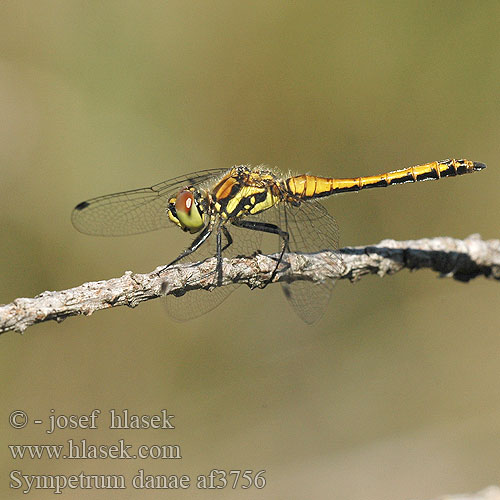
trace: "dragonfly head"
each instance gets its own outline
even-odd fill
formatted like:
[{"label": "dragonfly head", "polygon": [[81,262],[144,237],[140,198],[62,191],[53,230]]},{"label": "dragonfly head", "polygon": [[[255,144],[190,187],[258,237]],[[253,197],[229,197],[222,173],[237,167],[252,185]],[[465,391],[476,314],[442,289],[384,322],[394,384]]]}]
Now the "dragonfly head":
[{"label": "dragonfly head", "polygon": [[203,208],[203,201],[201,193],[193,187],[189,187],[181,190],[176,197],[170,199],[167,211],[169,219],[186,232],[195,233],[200,231],[205,225],[205,211]]}]

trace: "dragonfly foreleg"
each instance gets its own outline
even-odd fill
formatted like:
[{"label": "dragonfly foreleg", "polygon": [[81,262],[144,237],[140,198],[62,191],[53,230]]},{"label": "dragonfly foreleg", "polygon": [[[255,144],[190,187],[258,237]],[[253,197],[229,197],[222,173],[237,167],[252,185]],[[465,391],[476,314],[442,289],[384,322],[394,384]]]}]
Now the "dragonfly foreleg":
[{"label": "dragonfly foreleg", "polygon": [[175,259],[167,265],[160,269],[157,273],[159,275],[166,269],[170,267],[180,261],[180,260],[196,251],[207,239],[211,235],[213,228],[212,224],[208,224],[202,231],[193,241],[189,247],[185,250]]}]

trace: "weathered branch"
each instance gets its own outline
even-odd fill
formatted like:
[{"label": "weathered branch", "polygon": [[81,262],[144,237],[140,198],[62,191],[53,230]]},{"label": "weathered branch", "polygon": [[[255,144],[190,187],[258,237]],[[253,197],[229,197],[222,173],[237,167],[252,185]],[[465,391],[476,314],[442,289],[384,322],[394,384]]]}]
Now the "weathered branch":
[{"label": "weathered branch", "polygon": [[[462,281],[467,281],[478,276],[500,279],[500,240],[483,241],[477,234],[462,240],[444,237],[409,241],[385,240],[376,245],[363,247],[347,247],[341,250],[344,266],[343,270],[329,266],[329,251],[313,254],[289,254],[290,266],[286,275],[286,281],[302,280],[321,281],[327,279],[347,279],[355,281],[365,274],[375,274],[382,276],[395,273],[405,268],[414,269],[429,268],[439,273],[443,277],[450,277]],[[31,325],[49,320],[61,321],[70,316],[89,315],[98,310],[123,305],[134,307],[141,302],[169,294],[180,295],[194,289],[213,289],[213,278],[216,262],[214,257],[200,263],[178,265],[160,272],[161,266],[149,274],[134,274],[128,270],[122,277],[102,281],[85,283],[77,287],[61,291],[46,291],[33,298],[18,298],[9,304],[0,306],[0,333],[12,330],[22,332]],[[223,260],[223,286],[234,283],[247,285],[252,288],[260,287],[268,282],[277,262],[269,256],[259,255]],[[279,272],[273,281],[281,281],[285,277]]]}]

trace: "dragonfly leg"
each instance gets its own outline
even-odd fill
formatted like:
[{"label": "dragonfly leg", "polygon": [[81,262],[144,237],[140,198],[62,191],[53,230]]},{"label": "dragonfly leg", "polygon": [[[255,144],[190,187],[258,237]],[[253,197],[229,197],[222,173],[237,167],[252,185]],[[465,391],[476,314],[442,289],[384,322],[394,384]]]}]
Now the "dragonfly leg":
[{"label": "dragonfly leg", "polygon": [[175,264],[182,259],[187,256],[196,251],[207,239],[211,235],[213,228],[211,224],[208,224],[202,231],[195,239],[189,247],[185,250],[175,259],[167,265],[160,269],[157,273],[159,275],[168,268]]},{"label": "dragonfly leg", "polygon": [[[216,264],[217,282],[217,286],[222,286],[222,250],[223,252],[222,243],[222,236],[221,223],[217,226],[216,241],[216,256],[217,260]],[[225,250],[230,243],[228,243],[224,248]],[[231,241],[232,243],[232,238]]]},{"label": "dragonfly leg", "polygon": [[[278,271],[279,266],[282,261],[284,253],[289,251],[289,236],[288,232],[284,231],[277,225],[269,223],[236,219],[233,224],[246,229],[274,234],[278,235],[282,241],[282,248],[279,257],[276,259],[277,263],[269,279],[261,288],[265,288],[268,284],[272,282]],[[290,266],[286,263],[286,267]]]},{"label": "dragonfly leg", "polygon": [[222,228],[222,230],[226,238],[227,242],[223,248],[222,247],[221,252],[224,252],[233,242],[232,236],[231,235],[229,231],[225,225],[223,225]]},{"label": "dragonfly leg", "polygon": [[[217,274],[217,286],[222,286],[222,253],[234,242],[226,226],[221,224],[217,227],[216,240],[216,256],[217,260],[216,267],[215,271],[208,274],[207,277],[213,274]],[[221,228],[226,238],[226,243],[222,248],[222,243]]]}]

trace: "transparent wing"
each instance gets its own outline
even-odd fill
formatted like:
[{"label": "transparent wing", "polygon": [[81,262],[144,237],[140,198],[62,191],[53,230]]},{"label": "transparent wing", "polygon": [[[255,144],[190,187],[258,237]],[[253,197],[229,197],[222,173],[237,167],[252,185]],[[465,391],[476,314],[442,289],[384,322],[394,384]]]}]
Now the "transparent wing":
[{"label": "transparent wing", "polygon": [[217,177],[227,171],[227,169],[211,169],[196,172],[171,179],[152,186],[98,197],[80,203],[72,211],[72,223],[77,230],[85,234],[103,236],[116,236],[129,235],[147,232],[169,227],[174,227],[166,215],[167,199],[185,186],[199,185]]},{"label": "transparent wing", "polygon": [[[289,233],[291,252],[313,253],[325,250],[332,250],[329,264],[339,272],[343,267],[341,255],[337,252],[339,245],[339,231],[336,221],[318,201],[310,200],[302,203],[298,208],[285,203],[278,205],[269,211],[274,223]],[[334,280],[326,280],[320,284],[307,281],[294,281],[290,283],[283,283],[282,287],[285,295],[298,315],[307,323],[311,324],[319,319],[328,305],[334,286]],[[286,261],[286,254],[283,259]]]},{"label": "transparent wing", "polygon": [[[221,304],[239,285],[233,285],[217,287],[217,277],[215,273],[210,277],[215,287],[211,290],[193,290],[180,297],[170,295],[166,296],[167,311],[170,316],[179,321],[185,321],[203,315]],[[258,250],[262,236],[260,232],[246,230],[226,223],[226,228],[234,242],[222,252],[223,258],[231,258],[243,255],[250,255]],[[185,264],[190,262],[195,263],[205,260],[216,255],[216,235],[215,230],[203,245],[194,253],[182,259],[179,263]],[[222,236],[222,247],[226,245],[227,239],[223,231]]]}]

